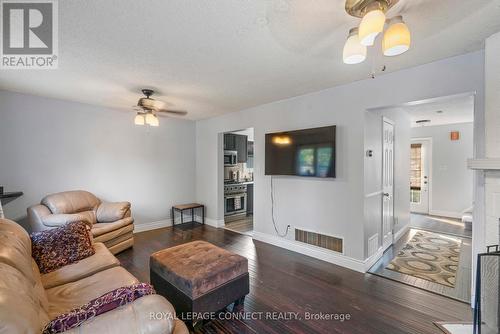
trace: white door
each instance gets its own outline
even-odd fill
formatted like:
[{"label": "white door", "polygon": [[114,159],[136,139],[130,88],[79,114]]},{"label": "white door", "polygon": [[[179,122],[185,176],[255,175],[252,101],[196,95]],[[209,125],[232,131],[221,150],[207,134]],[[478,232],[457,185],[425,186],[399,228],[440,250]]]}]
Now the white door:
[{"label": "white door", "polygon": [[412,139],[411,143],[410,182],[410,190],[411,212],[426,214],[429,214],[429,205],[430,175],[430,171],[431,149],[432,147],[430,139]]},{"label": "white door", "polygon": [[394,209],[394,132],[394,122],[386,118],[383,118],[383,164],[382,173],[383,171],[382,180],[383,184],[382,191],[383,189],[382,204],[383,206],[382,211],[382,233],[383,237],[382,244],[384,250],[393,244],[393,231]]}]

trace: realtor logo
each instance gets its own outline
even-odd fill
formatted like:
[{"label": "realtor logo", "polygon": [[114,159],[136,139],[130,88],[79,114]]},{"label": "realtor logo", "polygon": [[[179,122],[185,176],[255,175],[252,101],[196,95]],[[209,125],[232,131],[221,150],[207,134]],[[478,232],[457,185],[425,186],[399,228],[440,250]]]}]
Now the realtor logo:
[{"label": "realtor logo", "polygon": [[1,16],[2,20],[1,29],[1,60],[0,69],[53,69],[57,68],[58,62],[58,38],[57,34],[58,30],[57,17],[57,0],[33,0],[29,1],[15,0],[0,0]]}]

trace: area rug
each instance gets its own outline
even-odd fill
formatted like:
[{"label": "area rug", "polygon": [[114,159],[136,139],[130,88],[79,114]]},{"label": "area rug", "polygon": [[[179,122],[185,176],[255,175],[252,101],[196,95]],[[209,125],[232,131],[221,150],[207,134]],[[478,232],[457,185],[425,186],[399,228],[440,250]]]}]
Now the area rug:
[{"label": "area rug", "polygon": [[461,240],[453,237],[435,233],[418,230],[413,237],[390,263],[386,268],[393,271],[412,276],[453,288],[455,287],[456,276],[456,272],[458,268],[460,251],[462,244]]}]

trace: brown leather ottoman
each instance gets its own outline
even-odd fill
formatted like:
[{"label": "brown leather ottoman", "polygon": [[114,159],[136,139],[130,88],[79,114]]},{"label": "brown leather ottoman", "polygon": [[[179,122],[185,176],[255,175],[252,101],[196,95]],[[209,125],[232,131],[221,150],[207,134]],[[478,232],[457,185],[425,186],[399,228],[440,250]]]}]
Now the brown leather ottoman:
[{"label": "brown leather ottoman", "polygon": [[197,314],[220,311],[233,302],[237,305],[243,303],[245,295],[249,293],[248,262],[246,258],[203,241],[195,241],[163,250],[152,254],[150,258],[150,280],[157,292],[167,298],[173,305],[179,318],[197,323]]}]

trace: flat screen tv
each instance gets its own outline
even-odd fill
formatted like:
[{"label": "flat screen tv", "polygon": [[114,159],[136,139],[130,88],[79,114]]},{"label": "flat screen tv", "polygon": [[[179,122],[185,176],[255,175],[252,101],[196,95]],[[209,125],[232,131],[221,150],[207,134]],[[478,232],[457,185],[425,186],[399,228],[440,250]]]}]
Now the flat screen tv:
[{"label": "flat screen tv", "polygon": [[335,178],[336,134],[336,126],[324,127],[300,130],[266,134],[265,143],[265,175],[286,175],[310,177],[331,178]]}]

